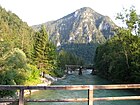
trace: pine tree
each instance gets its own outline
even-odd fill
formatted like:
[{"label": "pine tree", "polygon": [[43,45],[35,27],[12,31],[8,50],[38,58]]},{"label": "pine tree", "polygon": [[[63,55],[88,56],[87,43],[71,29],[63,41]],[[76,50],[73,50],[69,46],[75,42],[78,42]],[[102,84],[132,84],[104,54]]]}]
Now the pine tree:
[{"label": "pine tree", "polygon": [[52,70],[56,68],[57,64],[56,49],[56,47],[50,42],[48,38],[48,34],[47,34],[45,26],[43,25],[38,33],[37,31],[35,36],[34,51],[33,58],[35,62],[35,63],[39,69],[40,69],[44,72],[52,74],[49,72],[53,72]]},{"label": "pine tree", "polygon": [[40,70],[41,67],[42,69],[45,64],[43,63],[48,62],[44,60],[46,60],[45,53],[46,46],[48,39],[47,38],[47,34],[44,26],[42,26],[40,31],[38,32],[36,32],[35,36],[34,51],[33,57],[34,57],[35,62]]}]

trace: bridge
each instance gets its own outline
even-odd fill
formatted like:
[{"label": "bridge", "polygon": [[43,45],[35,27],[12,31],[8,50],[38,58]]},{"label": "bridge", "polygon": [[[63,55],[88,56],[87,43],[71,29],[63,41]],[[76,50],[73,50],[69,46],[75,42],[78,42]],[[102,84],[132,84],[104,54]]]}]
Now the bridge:
[{"label": "bridge", "polygon": [[[97,101],[103,101],[120,100],[140,100],[140,96],[128,96],[112,97],[99,97],[101,98],[94,97],[94,90],[100,90],[104,89],[108,90],[108,89],[112,90],[117,89],[140,89],[140,84],[121,84],[119,85],[68,85],[64,86],[66,85],[60,86],[61,85],[57,86],[29,86],[13,85],[0,85],[0,90],[19,90],[19,95],[17,99],[0,99],[0,103],[5,102],[18,102],[18,105],[24,105],[25,102],[87,102],[88,104],[89,105],[94,105],[94,102]],[[53,100],[52,98],[52,100],[42,99],[25,99],[24,95],[24,91],[26,90],[71,90],[71,91],[75,90],[79,91],[80,90],[88,90],[88,95],[87,93],[88,98],[81,98],[65,99],[57,99]]]},{"label": "bridge", "polygon": [[80,75],[84,74],[81,72],[84,70],[91,69],[92,70],[91,74],[94,74],[92,75],[96,74],[96,72],[93,66],[91,65],[87,66],[75,65],[65,65],[67,75],[68,74],[70,74],[74,71],[78,71],[79,76]]}]

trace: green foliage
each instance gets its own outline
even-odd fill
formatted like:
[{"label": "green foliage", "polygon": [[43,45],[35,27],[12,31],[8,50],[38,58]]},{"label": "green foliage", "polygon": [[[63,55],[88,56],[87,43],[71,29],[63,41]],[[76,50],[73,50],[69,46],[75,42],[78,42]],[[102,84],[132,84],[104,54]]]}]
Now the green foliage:
[{"label": "green foliage", "polygon": [[[38,83],[34,81],[39,81],[39,70],[38,70],[34,67],[30,65],[27,65],[27,60],[26,56],[24,52],[17,48],[13,49],[15,50],[9,52],[8,55],[7,55],[0,60],[2,64],[1,63],[0,74],[1,78],[0,83],[2,85],[25,85],[28,80],[28,83],[31,82],[31,78],[33,83]],[[12,91],[0,91],[0,95],[1,97],[14,94],[14,92]]]},{"label": "green foliage", "polygon": [[[14,79],[13,73],[9,70],[4,69],[3,71],[0,71],[0,77],[1,77],[0,81],[0,85],[15,85],[15,83],[13,79]],[[5,90],[0,90],[0,97],[9,96],[11,96],[15,94],[15,91]]]},{"label": "green foliage", "polygon": [[61,68],[56,68],[58,69],[54,69],[54,75],[51,76],[59,77],[63,77],[65,73],[64,68],[63,69]]},{"label": "green foliage", "polygon": [[[33,29],[28,26],[27,23],[23,22],[17,15],[9,11],[10,12],[8,12],[0,6],[0,77],[1,77],[0,81],[0,85],[26,85],[26,83],[31,84],[31,82],[36,83],[40,82],[39,81],[39,72],[37,68],[31,65],[28,65],[26,64],[31,62],[31,52],[33,48],[33,37],[34,33]],[[1,90],[0,93],[0,97],[9,96],[7,95],[12,95],[16,92],[14,91],[5,91]]]},{"label": "green foliage", "polygon": [[[118,19],[124,19],[126,23],[127,27],[128,28],[118,28],[116,31],[116,36],[111,39],[104,44],[98,47],[96,53],[95,60],[96,68],[98,69],[99,75],[116,82],[131,83],[139,83],[140,81],[140,77],[139,79],[140,73],[140,38],[137,32],[135,35],[133,35],[134,27],[137,23],[138,19],[139,19],[134,10],[130,10],[130,14],[127,14],[127,16],[128,20],[125,20],[122,15],[118,17],[120,18]],[[138,26],[136,30],[140,30]]]},{"label": "green foliage", "polygon": [[40,32],[36,32],[34,46],[33,59],[38,68],[43,72],[44,70],[44,72],[49,74],[53,74],[53,70],[56,69],[57,65],[57,57],[56,48],[48,39],[48,34],[47,34],[45,26],[41,26],[43,27],[38,31]]},{"label": "green foliage", "polygon": [[84,62],[84,63],[88,64],[92,64],[93,62],[94,57],[96,49],[98,45],[99,44],[94,43],[80,44],[70,43],[72,44],[66,44],[62,46],[61,47],[60,51],[64,49],[66,52],[69,52],[77,56],[78,56],[78,58],[83,60]]},{"label": "green foliage", "polygon": [[36,66],[28,64],[27,67],[28,69],[26,75],[26,80],[24,84],[27,85],[35,85],[41,82],[40,79],[40,75],[39,77],[40,73],[39,69],[36,68]]},{"label": "green foliage", "polygon": [[[7,73],[10,74],[3,77],[4,78],[14,78],[10,80],[13,80],[15,84],[20,85],[18,84],[23,84],[25,79],[24,75],[26,71],[26,62],[27,64],[26,56],[24,52],[17,48],[16,48],[14,49],[7,54],[9,55],[4,55],[3,59],[2,62],[3,60],[3,65],[0,67],[2,68],[1,72],[2,72],[4,71],[7,75]],[[0,83],[3,84],[1,81]]]},{"label": "green foliage", "polygon": [[0,57],[1,57],[10,50],[14,48],[18,48],[23,50],[28,57],[30,57],[31,50],[32,46],[31,46],[33,41],[32,36],[34,32],[25,22],[22,22],[22,21],[18,16],[11,12],[9,11],[8,13],[6,10],[1,7],[0,8]]},{"label": "green foliage", "polygon": [[134,33],[136,34],[134,35],[140,35],[140,29],[139,31],[140,23],[140,19],[139,15],[137,15],[136,11],[134,6],[133,6],[128,10],[129,9],[124,9],[123,13],[118,13],[116,19],[121,20],[123,23],[124,24],[126,25],[128,30]]},{"label": "green foliage", "polygon": [[79,57],[73,53],[70,53],[62,50],[62,51],[59,52],[59,64],[58,64],[60,68],[64,70],[65,69],[65,65],[83,65],[84,63],[83,59]]},{"label": "green foliage", "polygon": [[9,53],[11,53],[9,57],[5,59],[7,61],[5,62],[7,65],[8,66],[12,69],[12,68],[16,69],[21,68],[25,68],[26,66],[27,61],[25,53],[21,50],[17,48],[14,48],[16,49],[12,49],[14,50]]},{"label": "green foliage", "polygon": [[[29,57],[30,55],[32,40],[33,30],[24,22],[22,22],[21,18],[20,20],[18,16],[11,12],[10,11],[8,12],[4,9],[1,6],[0,9],[0,74],[2,79],[0,82],[1,85],[9,85],[24,84],[24,82],[26,78],[24,77],[26,72],[25,71],[27,60],[25,54]],[[10,95],[15,92],[6,91],[2,91],[0,92],[1,96],[7,96],[8,94]],[[22,49],[22,51],[20,50],[18,49]]]},{"label": "green foliage", "polygon": [[45,64],[47,61],[47,57],[46,53],[48,52],[45,51],[47,47],[48,40],[47,37],[48,39],[46,31],[44,26],[42,26],[41,30],[38,32],[36,32],[34,42],[34,47],[33,52],[34,50],[33,54],[33,58],[35,62],[38,66],[38,68],[44,68],[41,66],[45,66]]}]

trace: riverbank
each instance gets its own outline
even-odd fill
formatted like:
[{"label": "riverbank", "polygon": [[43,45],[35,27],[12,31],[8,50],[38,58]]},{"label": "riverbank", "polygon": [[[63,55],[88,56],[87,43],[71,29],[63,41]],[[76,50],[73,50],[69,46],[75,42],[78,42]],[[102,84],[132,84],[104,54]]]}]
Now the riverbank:
[{"label": "riverbank", "polygon": [[[40,78],[41,82],[41,83],[35,85],[38,86],[50,86],[52,83],[57,81],[58,80],[63,79],[67,76],[65,75],[61,78],[53,77],[48,74],[45,74],[44,78]],[[34,93],[35,92],[40,91],[38,90],[25,90],[24,93],[25,97],[27,97]],[[10,96],[5,97],[2,99],[15,99],[19,96],[19,92],[17,91],[14,97],[13,95],[12,97]],[[13,103],[11,102],[2,102],[4,103],[0,103],[0,105],[13,105]]]},{"label": "riverbank", "polygon": [[[50,86],[52,83],[58,81],[56,80],[61,80],[67,77],[66,76],[65,74],[63,77],[59,78],[50,76],[49,74],[45,74],[44,77],[45,78],[40,78],[42,83],[36,85],[39,86]],[[30,95],[35,92],[40,90],[28,90],[26,91],[25,91],[24,95],[26,96]]]},{"label": "riverbank", "polygon": [[[50,86],[53,82],[48,80],[44,78],[40,78],[42,82],[42,83],[35,85],[38,86]],[[25,96],[31,95],[33,93],[37,91],[40,91],[38,90],[25,90],[24,93]]]}]

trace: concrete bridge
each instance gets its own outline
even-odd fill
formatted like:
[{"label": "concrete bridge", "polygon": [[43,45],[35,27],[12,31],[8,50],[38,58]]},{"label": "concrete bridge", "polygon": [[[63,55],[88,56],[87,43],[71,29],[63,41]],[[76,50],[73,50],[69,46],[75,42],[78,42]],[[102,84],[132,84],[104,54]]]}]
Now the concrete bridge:
[{"label": "concrete bridge", "polygon": [[75,71],[78,71],[78,74],[81,75],[84,73],[82,71],[90,69],[92,70],[91,74],[94,75],[96,74],[96,71],[93,66],[88,66],[74,65],[65,65],[67,75],[68,74],[69,74]]}]

